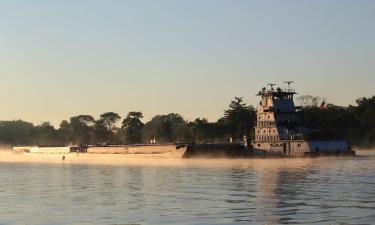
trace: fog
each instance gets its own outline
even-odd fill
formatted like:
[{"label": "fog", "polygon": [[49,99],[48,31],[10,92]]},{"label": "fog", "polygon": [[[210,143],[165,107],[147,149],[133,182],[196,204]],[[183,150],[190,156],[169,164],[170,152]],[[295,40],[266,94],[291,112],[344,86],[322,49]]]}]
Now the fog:
[{"label": "fog", "polygon": [[[230,159],[218,158],[220,159],[210,158],[203,159],[201,158],[193,158],[189,159],[183,158],[156,158],[156,156],[131,156],[120,154],[92,154],[82,153],[78,154],[74,153],[66,154],[34,154],[13,153],[11,150],[3,148],[0,152],[0,162],[11,163],[42,163],[65,164],[86,164],[109,165],[121,165],[144,166],[165,166],[188,167],[213,167],[218,168],[223,167],[246,168],[274,168],[287,167],[292,168],[307,165],[312,161],[316,162],[319,160],[331,160],[333,157],[309,158],[266,158]],[[375,157],[375,149],[370,149],[374,151],[367,149],[357,151],[357,155],[361,157]]]}]

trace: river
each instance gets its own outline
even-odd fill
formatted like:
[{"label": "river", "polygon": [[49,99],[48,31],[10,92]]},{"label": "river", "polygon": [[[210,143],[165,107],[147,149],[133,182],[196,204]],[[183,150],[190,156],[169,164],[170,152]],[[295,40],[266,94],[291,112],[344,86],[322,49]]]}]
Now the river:
[{"label": "river", "polygon": [[162,160],[158,163],[147,164],[115,165],[54,163],[0,162],[0,224],[127,224],[236,224],[375,224],[375,154],[371,152],[362,152],[359,157],[337,158],[282,159],[214,160],[187,160],[182,163],[166,163]]}]

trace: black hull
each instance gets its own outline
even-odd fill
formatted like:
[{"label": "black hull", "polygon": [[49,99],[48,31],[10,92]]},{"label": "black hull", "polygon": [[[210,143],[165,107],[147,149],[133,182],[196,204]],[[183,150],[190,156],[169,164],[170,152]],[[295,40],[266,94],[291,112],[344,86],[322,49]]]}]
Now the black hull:
[{"label": "black hull", "polygon": [[266,151],[255,151],[246,147],[246,146],[239,144],[201,144],[199,145],[188,145],[186,150],[182,157],[185,158],[283,158],[306,157],[315,157],[336,156],[334,157],[343,156],[355,156],[355,151],[350,150],[346,151],[330,151],[310,152],[300,155],[291,155],[277,154]]},{"label": "black hull", "polygon": [[188,145],[185,153],[182,158],[247,158],[252,156],[252,151],[247,148],[246,146],[238,144],[201,144],[197,145]]},{"label": "black hull", "polygon": [[304,154],[307,156],[313,157],[326,156],[356,156],[355,151],[349,150],[347,151],[338,151],[322,152],[310,152]]}]

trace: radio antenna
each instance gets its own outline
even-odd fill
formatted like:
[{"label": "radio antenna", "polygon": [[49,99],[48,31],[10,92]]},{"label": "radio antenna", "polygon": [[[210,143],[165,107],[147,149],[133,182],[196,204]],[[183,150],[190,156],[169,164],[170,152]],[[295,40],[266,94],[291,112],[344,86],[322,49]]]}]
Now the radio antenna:
[{"label": "radio antenna", "polygon": [[273,86],[277,85],[273,83],[268,83],[269,87],[270,85],[271,90],[275,90],[273,88]]},{"label": "radio antenna", "polygon": [[293,82],[294,84],[294,81],[285,81],[284,83],[288,84],[288,91],[290,91],[290,86]]}]

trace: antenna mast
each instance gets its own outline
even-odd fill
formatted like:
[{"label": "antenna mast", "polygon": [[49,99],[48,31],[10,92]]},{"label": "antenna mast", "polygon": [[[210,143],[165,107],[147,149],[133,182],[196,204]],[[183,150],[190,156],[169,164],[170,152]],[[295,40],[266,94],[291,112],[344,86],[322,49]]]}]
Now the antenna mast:
[{"label": "antenna mast", "polygon": [[274,86],[277,84],[271,83],[266,84],[270,86],[272,91],[274,90],[273,87]]},{"label": "antenna mast", "polygon": [[291,84],[295,82],[293,81],[285,81],[284,83],[288,84],[288,87],[287,91],[289,92],[291,90],[290,87]]}]

